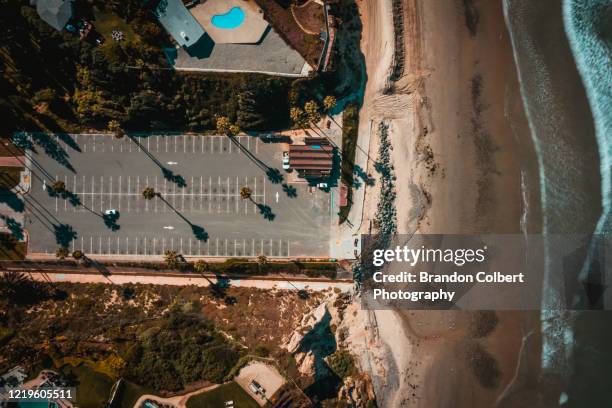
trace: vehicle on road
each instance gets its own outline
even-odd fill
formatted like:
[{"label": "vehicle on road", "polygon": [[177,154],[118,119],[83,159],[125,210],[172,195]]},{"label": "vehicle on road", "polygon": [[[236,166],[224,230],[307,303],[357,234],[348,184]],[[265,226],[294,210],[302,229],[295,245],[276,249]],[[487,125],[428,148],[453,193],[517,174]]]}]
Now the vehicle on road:
[{"label": "vehicle on road", "polygon": [[106,216],[107,215],[110,216],[114,216],[118,214],[118,211],[115,209],[109,209],[104,212]]},{"label": "vehicle on road", "polygon": [[316,185],[316,186],[321,189],[326,189],[328,188],[328,184],[324,182],[321,182]]},{"label": "vehicle on road", "polygon": [[284,170],[288,170],[290,169],[290,165],[289,152],[287,151],[283,151],[283,164],[282,166]]}]

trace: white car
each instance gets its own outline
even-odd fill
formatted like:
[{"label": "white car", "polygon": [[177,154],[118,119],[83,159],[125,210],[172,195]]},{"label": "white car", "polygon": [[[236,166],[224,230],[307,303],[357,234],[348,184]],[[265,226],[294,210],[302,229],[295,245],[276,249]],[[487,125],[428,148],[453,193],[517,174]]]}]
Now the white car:
[{"label": "white car", "polygon": [[321,189],[326,189],[328,188],[328,184],[324,182],[321,182],[317,184],[317,187]]},{"label": "white car", "polygon": [[115,209],[109,209],[105,211],[105,215],[117,215],[118,213],[119,212]]},{"label": "white car", "polygon": [[283,153],[283,164],[282,166],[284,170],[286,170],[290,169],[290,163],[289,156],[289,152],[285,151]]}]

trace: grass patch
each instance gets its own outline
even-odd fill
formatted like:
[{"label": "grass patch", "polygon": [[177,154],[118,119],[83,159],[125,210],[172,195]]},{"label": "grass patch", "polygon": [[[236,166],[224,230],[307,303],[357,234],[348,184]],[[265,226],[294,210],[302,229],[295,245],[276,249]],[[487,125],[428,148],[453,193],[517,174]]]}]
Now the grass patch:
[{"label": "grass patch", "polygon": [[112,405],[116,408],[133,408],[136,402],[142,395],[154,393],[150,390],[128,381],[123,381],[120,389],[115,399],[116,402]]},{"label": "grass patch", "polygon": [[81,364],[77,366],[67,365],[63,366],[60,370],[63,376],[67,378],[73,378],[76,382],[76,397],[78,406],[83,407],[104,407],[110,395],[110,391],[114,382],[111,378],[103,374],[97,372],[85,364]]},{"label": "grass patch", "polygon": [[13,188],[18,185],[20,178],[20,173],[23,169],[19,167],[0,167],[0,188],[4,188],[9,190]]},{"label": "grass patch", "polygon": [[359,116],[359,109],[356,103],[349,103],[346,107],[343,113],[343,127],[342,148],[341,177],[342,181],[348,188],[348,198],[346,206],[340,208],[340,222],[344,222],[348,216],[352,202],[352,190],[354,183],[355,157],[358,134]]},{"label": "grass patch", "polygon": [[13,235],[6,233],[0,233],[0,260],[24,260],[26,253],[26,242],[19,242]]},{"label": "grass patch", "polygon": [[104,37],[106,42],[114,42],[111,35],[113,30],[118,30],[123,32],[124,40],[131,41],[137,38],[137,36],[130,25],[123,19],[114,13],[97,9],[94,9],[94,25],[97,31]]},{"label": "grass patch", "polygon": [[234,406],[244,408],[258,408],[259,406],[256,401],[249,396],[236,382],[230,382],[207,392],[191,397],[186,404],[187,408],[198,408],[221,407],[225,407],[225,402],[230,400],[234,402]]}]

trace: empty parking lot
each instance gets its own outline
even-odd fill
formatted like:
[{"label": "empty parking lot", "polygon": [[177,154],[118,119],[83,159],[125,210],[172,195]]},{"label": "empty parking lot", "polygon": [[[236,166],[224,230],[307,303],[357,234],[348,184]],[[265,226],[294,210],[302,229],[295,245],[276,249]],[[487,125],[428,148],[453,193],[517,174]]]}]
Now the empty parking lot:
[{"label": "empty parking lot", "polygon": [[[26,228],[30,236],[29,252],[53,253],[59,245],[67,245],[71,250],[80,249],[91,255],[160,255],[170,248],[185,255],[204,256],[256,256],[262,254],[272,257],[328,256],[330,227],[332,220],[333,192],[326,192],[301,184],[286,184],[286,176],[281,169],[282,144],[264,144],[257,137],[241,136],[234,140],[221,136],[159,135],[115,139],[107,135],[34,135],[31,154],[32,188],[26,199]],[[111,208],[120,212],[115,224],[104,221],[103,213]],[[64,194],[54,194],[50,186],[56,180],[63,181],[68,191]],[[142,189],[152,186],[161,196],[150,200],[143,199]],[[253,193],[250,199],[240,198],[240,189],[247,185]]]}]

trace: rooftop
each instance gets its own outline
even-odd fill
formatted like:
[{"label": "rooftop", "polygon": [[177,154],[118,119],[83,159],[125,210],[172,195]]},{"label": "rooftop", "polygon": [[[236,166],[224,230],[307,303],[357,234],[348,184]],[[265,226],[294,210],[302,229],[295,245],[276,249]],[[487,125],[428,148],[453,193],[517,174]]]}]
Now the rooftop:
[{"label": "rooftop", "polygon": [[54,28],[59,31],[63,30],[66,25],[72,16],[73,11],[72,6],[73,0],[31,0],[30,4],[36,7],[37,12],[44,21]]},{"label": "rooftop", "polygon": [[172,36],[179,45],[187,48],[193,45],[197,42],[205,35],[205,31],[186,8],[181,0],[161,0],[156,8],[154,12],[163,26]]}]

